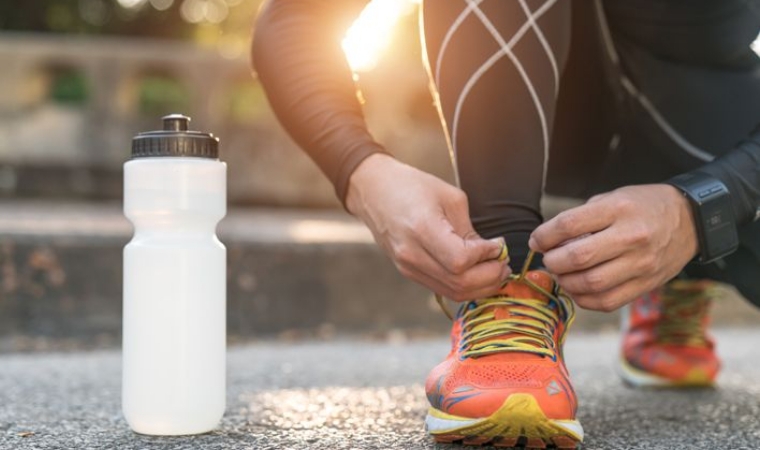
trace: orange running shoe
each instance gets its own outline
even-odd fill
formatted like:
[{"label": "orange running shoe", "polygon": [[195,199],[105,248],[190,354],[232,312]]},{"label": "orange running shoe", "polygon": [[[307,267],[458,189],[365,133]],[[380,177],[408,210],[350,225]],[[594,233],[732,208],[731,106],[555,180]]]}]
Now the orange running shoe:
[{"label": "orange running shoe", "polygon": [[461,442],[467,445],[489,444],[499,447],[514,447],[575,449],[583,439],[583,430],[576,416],[577,402],[563,358],[562,350],[566,333],[574,318],[573,302],[561,292],[551,276],[544,271],[531,271],[510,281],[496,297],[469,302],[462,305],[454,321],[451,334],[452,348],[446,360],[433,369],[426,381],[426,391],[431,407],[426,419],[426,429],[440,443]]},{"label": "orange running shoe", "polygon": [[620,375],[626,383],[635,387],[708,387],[713,385],[719,369],[720,364],[715,352],[714,340],[708,334],[710,299],[714,283],[707,280],[696,281],[674,280],[661,288],[637,299],[623,310],[623,345],[620,363]]}]

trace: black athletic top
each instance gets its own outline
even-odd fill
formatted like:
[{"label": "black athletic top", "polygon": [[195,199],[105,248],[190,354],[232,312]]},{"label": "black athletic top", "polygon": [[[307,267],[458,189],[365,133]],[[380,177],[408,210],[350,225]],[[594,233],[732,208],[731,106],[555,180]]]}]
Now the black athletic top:
[{"label": "black athletic top", "polygon": [[[254,67],[278,118],[292,137],[313,159],[332,182],[339,198],[344,202],[350,176],[359,163],[371,154],[386,151],[370,134],[366,126],[353,78],[340,43],[346,30],[368,2],[364,0],[271,0],[262,10],[255,29],[252,56]],[[738,223],[743,224],[756,220],[760,214],[760,127],[732,151],[698,169],[714,176],[724,182],[730,190]]]}]

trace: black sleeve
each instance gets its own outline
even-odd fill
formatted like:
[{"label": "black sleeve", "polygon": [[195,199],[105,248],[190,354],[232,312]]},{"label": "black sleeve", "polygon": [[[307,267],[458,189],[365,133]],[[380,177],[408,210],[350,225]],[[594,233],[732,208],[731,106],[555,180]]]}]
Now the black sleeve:
[{"label": "black sleeve", "polygon": [[372,154],[386,151],[372,137],[367,129],[351,71],[341,46],[341,41],[351,23],[367,4],[369,0],[271,0],[264,6],[255,26],[252,50],[252,62],[277,117],[297,144],[305,150],[332,182],[340,200],[344,202],[350,176],[359,163]]},{"label": "black sleeve", "polygon": [[709,174],[723,182],[729,190],[738,225],[746,224],[760,218],[760,126],[752,134],[732,151],[700,168],[698,171]]}]

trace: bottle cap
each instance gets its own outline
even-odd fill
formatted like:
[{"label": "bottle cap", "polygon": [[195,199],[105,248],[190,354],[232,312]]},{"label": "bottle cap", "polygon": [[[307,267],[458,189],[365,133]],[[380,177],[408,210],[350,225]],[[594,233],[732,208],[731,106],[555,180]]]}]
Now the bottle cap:
[{"label": "bottle cap", "polygon": [[194,157],[218,159],[218,146],[219,140],[210,133],[188,130],[190,117],[179,114],[172,114],[163,117],[163,130],[143,132],[134,137],[132,141],[132,158],[157,157]]}]

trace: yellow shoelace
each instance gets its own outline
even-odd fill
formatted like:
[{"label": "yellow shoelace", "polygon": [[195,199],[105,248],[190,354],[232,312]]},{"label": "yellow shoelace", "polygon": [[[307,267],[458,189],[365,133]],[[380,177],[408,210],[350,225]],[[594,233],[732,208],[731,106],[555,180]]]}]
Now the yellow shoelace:
[{"label": "yellow shoelace", "polygon": [[714,288],[699,289],[687,285],[683,287],[667,286],[662,295],[662,303],[661,316],[656,328],[658,342],[694,346],[707,346],[707,341],[704,326],[704,318],[709,309],[710,300],[714,293]]},{"label": "yellow shoelace", "polygon": [[[530,280],[526,276],[535,253],[530,251],[520,274],[512,274],[506,283],[517,282],[525,284],[556,303],[556,309],[551,308],[546,301],[529,298],[524,299],[504,296],[498,296],[467,303],[467,310],[462,314],[464,328],[461,344],[462,356],[467,358],[505,352],[525,352],[555,358],[558,352],[554,342],[554,333],[559,321],[559,309],[564,305],[567,309],[568,327],[574,316],[572,302],[567,299],[560,299],[561,293],[557,295],[547,291]],[[496,310],[501,307],[509,308],[510,316],[504,319],[496,319]],[[441,296],[436,293],[436,300],[443,311],[453,321],[453,316],[446,307]],[[507,258],[506,245],[498,260],[503,260]]]}]

